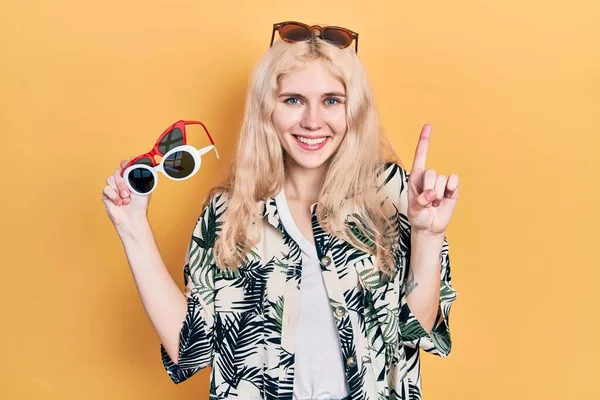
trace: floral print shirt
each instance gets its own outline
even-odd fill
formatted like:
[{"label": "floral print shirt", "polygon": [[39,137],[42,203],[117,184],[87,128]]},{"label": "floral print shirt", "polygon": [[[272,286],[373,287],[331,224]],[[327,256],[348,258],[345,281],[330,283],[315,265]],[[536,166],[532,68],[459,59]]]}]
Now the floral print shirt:
[{"label": "floral print shirt", "polygon": [[[285,230],[280,218],[274,197],[261,201],[258,208],[262,211],[263,237],[236,272],[219,270],[214,259],[213,246],[219,234],[228,201],[226,193],[219,193],[213,197],[203,210],[194,228],[184,266],[183,273],[188,309],[180,331],[179,362],[175,365],[161,345],[162,363],[174,383],[181,383],[206,366],[211,366],[210,399],[275,400],[293,400],[294,360],[297,328],[296,319],[299,298],[302,267],[301,249]],[[450,353],[449,311],[457,295],[451,284],[449,249],[446,237],[441,251],[440,298],[437,318],[433,330],[428,335],[406,303],[405,283],[410,261],[410,226],[406,214],[409,173],[397,163],[385,163],[379,176],[380,185],[393,205],[395,220],[394,252],[397,267],[393,279],[374,269],[374,257],[327,233],[320,227],[315,214],[316,202],[311,207],[313,233],[332,313],[335,319],[350,394],[346,399],[359,400],[392,399],[421,400],[420,350],[443,357]]]}]

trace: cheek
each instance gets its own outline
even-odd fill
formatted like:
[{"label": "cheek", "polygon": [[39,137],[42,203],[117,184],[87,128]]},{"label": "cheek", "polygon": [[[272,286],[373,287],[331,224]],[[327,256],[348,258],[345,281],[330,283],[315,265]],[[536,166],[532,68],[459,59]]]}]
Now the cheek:
[{"label": "cheek", "polygon": [[272,116],[272,120],[274,125],[277,132],[281,134],[285,133],[289,131],[291,127],[298,123],[299,117],[297,111],[289,107],[285,107],[278,103],[275,107]]},{"label": "cheek", "polygon": [[346,115],[345,110],[331,115],[329,124],[336,135],[344,135],[347,129]]}]

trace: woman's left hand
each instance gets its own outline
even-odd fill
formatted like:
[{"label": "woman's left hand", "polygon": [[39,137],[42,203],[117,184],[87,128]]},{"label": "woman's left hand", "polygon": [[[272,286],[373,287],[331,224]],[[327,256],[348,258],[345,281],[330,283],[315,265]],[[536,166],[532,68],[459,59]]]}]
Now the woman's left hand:
[{"label": "woman's left hand", "polygon": [[431,125],[427,124],[422,129],[416,150],[412,169],[409,176],[407,217],[408,217],[412,232],[435,236],[444,236],[457,202],[459,190],[459,182],[458,175],[452,174],[448,177],[438,174],[432,169],[425,170],[425,165],[431,129]]}]

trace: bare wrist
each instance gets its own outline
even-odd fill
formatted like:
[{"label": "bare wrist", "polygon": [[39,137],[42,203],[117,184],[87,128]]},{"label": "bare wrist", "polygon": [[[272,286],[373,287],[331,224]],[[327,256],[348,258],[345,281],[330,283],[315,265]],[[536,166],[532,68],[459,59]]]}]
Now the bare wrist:
[{"label": "bare wrist", "polygon": [[128,220],[129,221],[116,226],[117,231],[119,235],[123,241],[127,240],[131,240],[142,239],[152,234],[152,232],[148,219],[144,217],[133,218]]},{"label": "bare wrist", "polygon": [[428,231],[424,230],[420,230],[412,228],[411,229],[411,236],[417,237],[430,238],[434,239],[437,238],[441,238],[441,239],[445,238],[446,233],[445,232],[441,233],[432,233]]}]

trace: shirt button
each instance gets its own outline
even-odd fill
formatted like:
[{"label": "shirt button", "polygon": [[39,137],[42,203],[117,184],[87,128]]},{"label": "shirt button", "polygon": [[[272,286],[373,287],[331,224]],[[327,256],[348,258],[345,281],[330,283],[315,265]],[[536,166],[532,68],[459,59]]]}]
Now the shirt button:
[{"label": "shirt button", "polygon": [[356,362],[355,357],[351,356],[349,357],[348,357],[346,362],[347,366],[351,368],[355,366],[356,366]]},{"label": "shirt button", "polygon": [[346,313],[346,309],[342,306],[337,306],[335,309],[335,314],[339,317],[343,317]]},{"label": "shirt button", "polygon": [[327,256],[325,256],[321,259],[321,263],[325,266],[329,266],[331,263],[331,258]]}]

